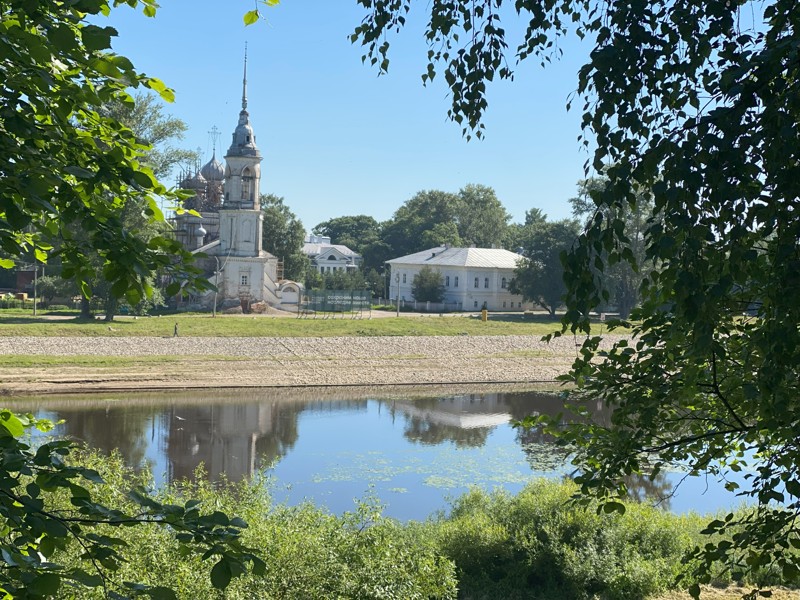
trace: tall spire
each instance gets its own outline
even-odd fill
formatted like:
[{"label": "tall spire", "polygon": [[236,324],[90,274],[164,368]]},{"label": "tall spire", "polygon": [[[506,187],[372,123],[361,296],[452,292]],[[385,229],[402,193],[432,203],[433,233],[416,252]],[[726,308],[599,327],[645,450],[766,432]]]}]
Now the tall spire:
[{"label": "tall spire", "polygon": [[246,110],[247,106],[247,96],[246,92],[247,80],[247,42],[245,42],[244,67],[243,85],[242,106],[242,110]]}]

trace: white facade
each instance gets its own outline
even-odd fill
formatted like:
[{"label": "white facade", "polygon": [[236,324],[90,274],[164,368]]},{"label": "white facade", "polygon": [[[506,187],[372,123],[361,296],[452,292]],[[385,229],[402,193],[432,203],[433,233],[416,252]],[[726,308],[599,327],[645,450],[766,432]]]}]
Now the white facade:
[{"label": "white facade", "polygon": [[413,302],[412,287],[414,276],[427,266],[441,274],[445,285],[445,303],[460,303],[463,311],[479,310],[485,305],[491,311],[521,311],[533,309],[533,303],[524,301],[521,295],[511,293],[509,287],[517,264],[523,257],[518,254],[502,249],[472,248],[451,248],[442,246],[387,261],[391,268],[390,297]]},{"label": "white facade", "polygon": [[362,262],[362,256],[344,245],[332,244],[330,237],[313,235],[306,237],[302,252],[310,259],[312,268],[322,274],[330,274],[340,270],[349,271],[358,269]]},{"label": "white facade", "polygon": [[[195,253],[203,253],[211,258],[204,260],[211,284],[217,287],[217,294],[209,293],[204,302],[213,303],[214,299],[224,307],[239,305],[247,312],[254,303],[265,303],[272,306],[298,305],[302,291],[300,284],[282,279],[277,258],[264,250],[262,245],[263,217],[259,201],[262,156],[256,144],[256,137],[249,120],[246,92],[246,57],[243,83],[242,106],[231,144],[226,153],[224,167],[213,158],[197,175],[182,182],[182,187],[198,190],[197,204],[203,206],[214,205],[208,200],[209,190],[217,190],[222,202],[216,212],[202,212],[200,217],[185,215],[178,217],[176,232],[180,241]],[[208,220],[214,228],[204,226]]]}]

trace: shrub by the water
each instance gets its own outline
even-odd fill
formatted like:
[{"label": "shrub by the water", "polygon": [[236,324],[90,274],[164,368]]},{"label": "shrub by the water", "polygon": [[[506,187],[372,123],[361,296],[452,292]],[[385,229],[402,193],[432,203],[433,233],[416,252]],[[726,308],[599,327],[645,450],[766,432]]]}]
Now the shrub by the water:
[{"label": "shrub by the water", "polygon": [[[513,600],[517,599],[628,600],[649,598],[676,587],[675,578],[684,568],[682,561],[703,538],[699,533],[707,519],[699,516],[681,516],[630,501],[624,514],[607,514],[574,506],[569,500],[576,490],[572,484],[545,480],[534,481],[516,496],[474,490],[455,501],[449,514],[421,523],[402,524],[381,516],[379,506],[369,500],[358,503],[352,512],[338,517],[309,504],[293,507],[273,504],[266,482],[209,484],[200,472],[195,483],[183,482],[169,486],[155,495],[164,504],[181,504],[187,496],[200,500],[205,511],[216,510],[243,518],[248,524],[241,541],[258,552],[267,565],[264,576],[236,573],[224,594],[225,599],[319,599],[338,598],[400,600],[415,599]],[[105,527],[103,533],[124,539],[126,561],[112,577],[117,580],[172,587],[180,598],[211,598],[220,596],[210,583],[211,562],[187,551],[162,527]],[[124,493],[145,478],[124,467],[119,456],[107,458],[88,451],[77,459],[102,473],[107,483],[93,488],[98,500],[131,511],[136,508]],[[54,558],[68,566],[81,564],[80,548],[70,547]],[[97,590],[76,588],[69,598],[102,598]]]},{"label": "shrub by the water", "polygon": [[435,534],[440,550],[456,563],[461,596],[465,598],[500,598],[507,600],[518,598],[601,598],[609,600],[629,600],[645,598],[673,587],[683,558],[694,546],[701,521],[694,517],[681,517],[641,504],[629,503],[625,514],[598,514],[593,509],[580,510],[568,502],[575,490],[571,484],[540,480],[531,484],[515,496],[499,492],[489,494],[475,489],[457,500],[450,516],[436,523]]},{"label": "shrub by the water", "polygon": [[[244,543],[258,550],[267,566],[264,577],[245,574],[232,580],[224,594],[225,600],[363,598],[394,600],[415,599],[451,599],[456,597],[455,569],[452,563],[437,552],[432,540],[390,519],[383,518],[370,502],[361,502],[350,515],[336,516],[307,504],[298,507],[274,506],[264,482],[209,484],[200,472],[195,483],[184,482],[175,484],[156,494],[157,499],[169,505],[189,496],[201,501],[205,510],[216,510],[243,518],[249,524],[242,537]],[[212,564],[188,553],[161,528],[138,526],[134,528],[106,527],[104,533],[125,539],[127,562],[112,576],[119,581],[134,581],[173,588],[180,599],[219,598],[219,591],[212,587],[209,575]],[[93,490],[99,501],[125,507],[129,501],[124,494],[138,476],[123,466],[120,456],[105,458],[91,452],[79,457],[80,461],[98,470],[108,483]],[[79,564],[79,548],[71,548],[67,555],[57,556],[64,564]],[[71,598],[99,598],[103,595],[95,590],[77,590]]]}]

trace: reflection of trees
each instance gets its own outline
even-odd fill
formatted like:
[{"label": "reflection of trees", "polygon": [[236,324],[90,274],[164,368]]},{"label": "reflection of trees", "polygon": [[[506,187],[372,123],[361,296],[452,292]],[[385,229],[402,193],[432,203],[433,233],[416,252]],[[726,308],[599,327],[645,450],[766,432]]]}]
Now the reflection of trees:
[{"label": "reflection of trees", "polygon": [[429,445],[453,442],[458,447],[480,447],[484,445],[489,434],[496,426],[507,424],[510,418],[502,394],[492,393],[468,394],[441,397],[418,397],[391,401],[391,411],[402,413],[405,417],[404,435],[408,441]]},{"label": "reflection of trees", "polygon": [[473,428],[467,429],[456,426],[433,423],[420,417],[407,417],[404,435],[409,441],[421,443],[427,445],[435,445],[449,441],[453,441],[457,447],[480,447],[484,445],[487,437],[493,428]]},{"label": "reflection of trees", "polygon": [[652,480],[648,474],[633,474],[625,477],[624,480],[628,490],[628,496],[633,500],[640,502],[648,501],[651,502],[656,501],[664,510],[669,510],[670,506],[670,501],[674,488],[673,484],[669,481],[666,473],[662,471],[657,474]]},{"label": "reflection of trees", "polygon": [[111,407],[71,410],[67,409],[54,411],[58,419],[64,419],[63,429],[65,434],[85,442],[90,447],[109,453],[115,449],[119,450],[129,464],[137,467],[143,465],[148,445],[146,434],[153,424],[157,410],[154,406],[116,406]]},{"label": "reflection of trees", "polygon": [[518,428],[516,437],[522,448],[533,471],[551,471],[556,470],[568,463],[571,452],[567,447],[559,445],[553,436],[545,433],[538,427],[528,429]]}]

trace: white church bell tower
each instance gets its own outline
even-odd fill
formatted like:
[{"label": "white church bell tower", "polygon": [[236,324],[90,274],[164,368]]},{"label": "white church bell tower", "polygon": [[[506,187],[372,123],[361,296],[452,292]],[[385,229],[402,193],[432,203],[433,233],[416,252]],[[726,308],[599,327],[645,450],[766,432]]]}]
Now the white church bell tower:
[{"label": "white church bell tower", "polygon": [[247,110],[247,55],[245,50],[242,105],[237,126],[232,137],[232,142],[224,158],[226,162],[223,205],[220,211],[220,237],[222,246],[221,251],[232,256],[258,256],[261,251],[263,220],[259,200],[262,156],[258,148]]}]

